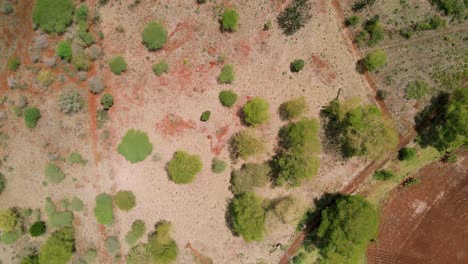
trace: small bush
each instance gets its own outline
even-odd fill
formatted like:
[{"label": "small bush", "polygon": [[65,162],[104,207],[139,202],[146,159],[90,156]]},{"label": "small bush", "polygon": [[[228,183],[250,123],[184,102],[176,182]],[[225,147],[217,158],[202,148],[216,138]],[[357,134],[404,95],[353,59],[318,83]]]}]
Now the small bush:
[{"label": "small bush", "polygon": [[402,182],[403,187],[410,187],[419,183],[420,183],[420,179],[418,178],[408,177],[410,178],[405,179],[403,183]]},{"label": "small bush", "polygon": [[234,195],[238,195],[243,193],[247,193],[253,191],[257,187],[261,187],[265,186],[268,182],[271,171],[268,165],[262,163],[258,164],[254,163],[246,163],[238,170],[234,170],[231,175],[231,185],[230,189]]},{"label": "small bush", "polygon": [[401,161],[413,160],[417,153],[417,151],[415,148],[405,147],[401,149],[400,149],[398,153],[398,159]]},{"label": "small bush", "polygon": [[103,127],[105,123],[109,120],[109,115],[107,111],[102,109],[98,109],[96,113],[97,125],[97,126],[99,129]]},{"label": "small bush", "polygon": [[59,101],[59,105],[60,111],[66,114],[72,114],[80,112],[83,107],[85,103],[84,100],[79,92],[75,91],[73,92],[65,92],[60,95]]},{"label": "small bush", "polygon": [[52,228],[73,227],[73,213],[69,211],[63,211],[59,212],[56,212],[50,215],[49,218],[49,226]]},{"label": "small bush", "polygon": [[400,35],[401,36],[406,39],[410,39],[413,35],[414,34],[412,30],[410,29],[400,29],[399,33]]},{"label": "small bush", "polygon": [[428,84],[422,80],[418,79],[416,79],[416,80],[407,84],[405,88],[405,98],[409,100],[414,99],[418,100],[424,97],[427,93],[429,89]]},{"label": "small bush", "polygon": [[112,197],[104,193],[102,193],[96,197],[96,206],[94,209],[94,213],[98,223],[101,224],[106,225],[108,226],[113,224],[114,218],[113,210]]},{"label": "small bush", "polygon": [[0,211],[0,231],[7,233],[7,232],[16,231],[18,228],[21,220],[18,214],[12,209],[7,209]]},{"label": "small bush", "polygon": [[55,76],[52,71],[44,69],[38,72],[37,79],[42,86],[47,87],[51,85],[55,80]]},{"label": "small bush", "polygon": [[353,27],[359,24],[360,20],[360,17],[356,15],[351,15],[353,16],[348,17],[345,22],[345,24],[349,27]]},{"label": "small bush", "polygon": [[366,22],[364,27],[367,32],[369,36],[369,38],[367,41],[367,45],[372,47],[373,46],[377,45],[384,37],[384,31],[379,18],[378,16],[374,16],[374,17]]},{"label": "small bush", "polygon": [[274,157],[272,163],[273,166],[274,180],[275,185],[280,186],[287,184],[294,187],[300,186],[304,180],[310,179],[318,173],[319,166],[320,162],[319,158],[315,156],[307,156],[293,155],[281,153]]},{"label": "small bush", "polygon": [[304,208],[297,199],[290,196],[281,198],[279,201],[274,202],[273,208],[272,208],[274,213],[279,219],[283,224],[296,224],[301,218],[304,214]]},{"label": "small bush", "polygon": [[2,4],[1,11],[2,13],[7,15],[11,14],[14,10],[12,4],[10,2],[6,1],[5,0]]},{"label": "small bush", "polygon": [[203,4],[206,3],[206,0],[197,0],[198,5],[199,4]]},{"label": "small bush", "polygon": [[171,161],[167,165],[167,169],[169,176],[175,183],[180,184],[186,184],[190,183],[194,180],[196,175],[202,170],[203,165],[199,156],[197,155],[192,155],[183,151],[176,151]]},{"label": "small bush", "polygon": [[5,190],[6,186],[6,180],[4,175],[0,173],[0,194]]},{"label": "small bush", "polygon": [[236,10],[232,9],[227,9],[223,12],[221,20],[221,27],[223,31],[228,31],[233,32],[237,31],[239,16],[239,15]]},{"label": "small bush", "polygon": [[248,242],[253,241],[260,241],[263,239],[265,231],[265,210],[262,206],[262,200],[254,195],[253,193],[246,193],[234,198],[231,206],[232,210],[231,214],[232,220],[232,226],[235,232],[243,237],[244,240]]},{"label": "small bush", "polygon": [[131,129],[127,131],[127,132],[118,147],[118,151],[124,158],[132,163],[136,163],[145,160],[147,156],[151,154],[153,149],[153,146],[149,140],[147,133],[137,130]]},{"label": "small bush", "polygon": [[57,46],[56,53],[61,59],[67,62],[70,62],[72,58],[72,47],[70,42],[68,41],[60,41]]},{"label": "small bush", "polygon": [[71,25],[72,21],[72,17],[74,9],[73,0],[38,0],[35,5],[32,16],[33,22],[46,32],[49,33],[61,33],[65,32],[66,28]]},{"label": "small bush", "polygon": [[110,94],[104,94],[101,98],[100,102],[104,109],[105,110],[107,111],[108,110],[114,105],[114,99],[112,95]]},{"label": "small bush", "polygon": [[387,61],[387,54],[382,50],[377,50],[367,55],[363,62],[365,67],[368,71],[373,71],[381,68],[384,67]]},{"label": "small bush", "polygon": [[79,6],[79,7],[76,11],[76,17],[78,21],[86,21],[88,17],[89,11],[89,9],[87,5],[85,4],[83,4]]},{"label": "small bush", "polygon": [[221,91],[219,95],[219,99],[222,105],[226,107],[232,107],[236,102],[238,98],[237,94],[234,91],[230,90],[223,90],[225,91]]},{"label": "small bush", "polygon": [[96,249],[88,249],[85,253],[83,257],[87,264],[91,264],[95,263],[97,257],[97,253]]},{"label": "small bush", "polygon": [[107,238],[104,244],[107,250],[111,255],[115,255],[120,249],[121,246],[119,241],[117,237],[112,236]]},{"label": "small bush", "polygon": [[271,29],[272,27],[272,22],[273,21],[269,20],[264,24],[263,30],[264,30],[266,31]]},{"label": "small bush", "polygon": [[394,177],[395,176],[391,171],[387,170],[380,170],[375,172],[373,176],[376,180],[378,180],[385,181],[390,179]]},{"label": "small bush", "polygon": [[73,54],[71,62],[75,69],[79,71],[87,71],[89,67],[89,60],[88,56],[85,52],[81,51],[74,54]]},{"label": "small bush", "polygon": [[279,113],[280,115],[283,120],[290,120],[298,118],[302,116],[308,109],[307,104],[304,97],[301,97],[296,99],[285,102],[281,105],[279,109]]},{"label": "small bush", "polygon": [[157,63],[153,65],[152,69],[155,75],[160,76],[164,73],[169,73],[169,67],[168,63],[164,60],[162,60]]},{"label": "small bush", "polygon": [[266,122],[270,119],[269,106],[269,105],[265,100],[258,97],[254,97],[254,98],[247,102],[244,106],[242,110],[244,115],[244,121],[248,124],[254,126],[265,123]]},{"label": "small bush", "polygon": [[305,155],[316,154],[320,152],[321,146],[319,136],[319,129],[320,127],[318,119],[304,119],[295,123],[291,123],[287,125],[280,129],[279,135],[280,141],[280,146],[289,152],[299,155]]},{"label": "small bush", "polygon": [[67,157],[67,161],[72,164],[78,164],[83,165],[87,163],[87,161],[83,159],[80,153],[76,152],[73,152]]},{"label": "small bush", "polygon": [[16,71],[20,65],[21,63],[19,57],[16,56],[11,58],[8,61],[8,69],[11,71]]},{"label": "small bush", "polygon": [[111,70],[114,74],[119,75],[123,72],[127,70],[127,64],[125,60],[122,56],[117,56],[113,58],[112,58],[109,63],[109,66]]},{"label": "small bush", "polygon": [[105,87],[102,81],[102,78],[97,76],[93,76],[95,77],[90,78],[88,82],[89,88],[89,89],[93,94],[97,94],[103,91]]},{"label": "small bush", "polygon": [[300,59],[298,59],[291,62],[290,67],[291,72],[295,72],[296,73],[300,71],[304,68],[305,63],[304,60]]},{"label": "small bush", "polygon": [[134,245],[142,238],[146,231],[146,227],[144,222],[141,220],[137,220],[132,224],[131,229],[127,234],[125,238],[126,241],[129,246],[133,246]]},{"label": "small bush", "polygon": [[45,222],[41,221],[36,221],[29,229],[29,233],[30,233],[32,237],[36,237],[40,236],[46,232],[46,226]]},{"label": "small bush", "polygon": [[35,107],[27,107],[24,111],[23,113],[25,124],[28,128],[35,128],[37,123],[41,116],[39,109]]},{"label": "small bush", "polygon": [[38,255],[30,255],[25,257],[24,257],[20,263],[18,264],[39,264],[39,259]]},{"label": "small bush", "polygon": [[295,33],[304,26],[308,22],[311,17],[309,11],[311,8],[308,0],[293,0],[286,8],[277,18],[279,25],[282,29],[284,33],[289,36]]},{"label": "small bush", "polygon": [[209,111],[204,111],[201,116],[200,119],[200,120],[204,122],[208,121],[211,115],[211,112]]},{"label": "small bush", "polygon": [[[448,163],[456,163],[458,160],[458,156],[453,151],[449,151],[448,153],[447,151],[441,159],[443,162]],[[1,194],[1,189],[0,192]]]},{"label": "small bush", "polygon": [[76,196],[72,198],[69,204],[69,209],[73,211],[82,211],[84,208],[84,203]]},{"label": "small bush", "polygon": [[64,227],[52,233],[47,239],[39,251],[39,263],[58,264],[63,264],[67,263],[72,258],[75,247],[75,232],[73,228],[69,227]]},{"label": "small bush", "polygon": [[161,23],[157,22],[149,22],[145,28],[142,33],[142,40],[143,44],[147,47],[149,51],[154,51],[162,48],[163,47],[167,40],[168,33],[164,26]]},{"label": "small bush", "polygon": [[119,191],[113,198],[115,205],[120,209],[124,211],[128,211],[135,207],[136,203],[136,198],[134,194],[130,191]]},{"label": "small bush", "polygon": [[[217,174],[222,173],[227,167],[227,163],[224,161],[217,158],[214,158],[212,162],[212,167],[211,165],[212,172],[216,173]],[[1,194],[1,190],[0,188],[0,192]]]},{"label": "small bush", "polygon": [[45,172],[46,181],[50,183],[57,184],[64,180],[65,179],[65,175],[61,169],[56,165],[53,163],[48,163],[48,164],[45,169],[44,174]]},{"label": "small bush", "polygon": [[386,91],[382,90],[378,90],[376,95],[377,99],[382,101],[386,99],[388,95],[388,93]]},{"label": "small bush", "polygon": [[263,142],[259,139],[253,136],[251,132],[247,130],[245,130],[236,134],[230,139],[229,144],[231,155],[233,159],[241,158],[245,160],[249,157],[262,153],[265,149]]},{"label": "small bush", "polygon": [[230,84],[234,81],[235,77],[233,66],[230,64],[226,65],[221,69],[221,72],[219,76],[218,77],[219,82],[225,84]]}]

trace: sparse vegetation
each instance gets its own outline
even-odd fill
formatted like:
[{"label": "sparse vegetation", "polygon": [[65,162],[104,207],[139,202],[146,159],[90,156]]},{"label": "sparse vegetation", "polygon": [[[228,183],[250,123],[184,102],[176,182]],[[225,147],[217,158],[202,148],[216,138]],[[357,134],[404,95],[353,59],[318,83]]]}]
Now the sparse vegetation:
[{"label": "sparse vegetation", "polygon": [[221,19],[221,27],[223,31],[226,31],[233,32],[237,31],[238,25],[239,15],[235,9],[231,9],[227,8],[223,13]]},{"label": "sparse vegetation", "polygon": [[138,241],[139,240],[142,238],[146,231],[146,227],[144,222],[141,220],[137,220],[132,223],[131,230],[130,230],[125,237],[125,239],[128,245],[131,246],[135,245]]},{"label": "sparse vegetation", "polygon": [[59,101],[59,105],[60,111],[66,114],[72,114],[80,112],[82,108],[83,108],[85,103],[84,100],[81,95],[78,91],[71,91],[69,92],[63,92],[60,96]]},{"label": "sparse vegetation", "polygon": [[2,4],[1,8],[1,12],[6,15],[7,15],[11,14],[14,10],[13,7],[11,3],[7,1],[3,1]]},{"label": "sparse vegetation", "polygon": [[305,63],[304,60],[300,59],[298,59],[291,62],[290,67],[290,71],[296,73],[300,71],[304,68]]},{"label": "sparse vegetation", "polygon": [[167,41],[168,33],[166,29],[161,23],[157,22],[151,22],[146,25],[146,26],[142,33],[142,40],[143,44],[147,47],[149,51],[154,51],[162,48],[166,42]]},{"label": "sparse vegetation", "polygon": [[243,237],[244,240],[248,242],[253,241],[260,241],[263,239],[265,231],[265,210],[262,206],[262,200],[258,197],[251,193],[246,193],[241,195],[234,198],[230,207],[231,207],[232,227],[235,232]]},{"label": "sparse vegetation", "polygon": [[[213,172],[217,174],[222,173],[227,167],[227,163],[224,161],[220,159],[216,158],[215,157],[212,161],[212,168],[211,166],[212,172]],[[0,192],[1,194],[1,190],[0,188]]]},{"label": "sparse vegetation", "polygon": [[416,79],[416,80],[407,84],[405,88],[405,98],[409,100],[414,99],[418,100],[424,97],[428,91],[429,90],[428,85],[425,81],[418,79]]},{"label": "sparse vegetation", "polygon": [[75,249],[75,232],[73,228],[69,227],[64,227],[54,232],[49,236],[44,244],[39,251],[39,263],[58,264],[66,264],[71,258]]},{"label": "sparse vegetation", "polygon": [[72,164],[78,164],[83,165],[87,163],[87,161],[83,159],[80,153],[76,152],[73,152],[67,157],[67,161]]},{"label": "sparse vegetation", "polygon": [[114,105],[114,99],[112,95],[106,93],[101,97],[100,102],[103,107],[103,109],[107,111],[108,110]]},{"label": "sparse vegetation", "polygon": [[234,135],[229,142],[231,157],[234,159],[240,158],[244,160],[252,156],[262,153],[265,149],[263,142],[259,139],[254,136],[252,132],[248,130],[244,130]]},{"label": "sparse vegetation", "polygon": [[169,176],[171,180],[178,184],[186,184],[190,183],[194,180],[196,175],[201,172],[203,165],[199,156],[197,155],[192,155],[186,152],[182,151],[176,151],[174,155],[171,160],[167,165],[167,169]]},{"label": "sparse vegetation", "polygon": [[359,24],[360,20],[360,17],[356,15],[351,15],[353,16],[348,17],[345,22],[345,24],[349,27],[354,27]]},{"label": "sparse vegetation", "polygon": [[164,73],[169,73],[169,67],[168,63],[164,60],[162,60],[157,63],[153,65],[152,69],[155,75],[160,76]]},{"label": "sparse vegetation", "polygon": [[225,65],[221,70],[221,72],[219,76],[218,77],[219,82],[223,84],[229,84],[233,82],[235,78],[233,65],[229,64],[227,65]]},{"label": "sparse vegetation", "polygon": [[363,64],[366,70],[370,71],[374,71],[379,69],[385,66],[387,61],[387,54],[382,50],[379,50],[372,52],[366,56],[364,60],[363,59]]},{"label": "sparse vegetation", "polygon": [[16,71],[19,67],[21,63],[20,59],[18,58],[20,57],[15,56],[13,57],[11,57],[8,61],[8,69],[11,71]]},{"label": "sparse vegetation", "polygon": [[291,35],[295,33],[300,29],[305,26],[306,23],[310,20],[311,16],[309,11],[310,9],[310,5],[308,0],[293,0],[286,8],[278,17],[278,23],[280,27],[286,35]]},{"label": "sparse vegetation", "polygon": [[6,186],[6,180],[4,175],[0,173],[0,194],[5,190]]},{"label": "sparse vegetation", "polygon": [[134,194],[130,191],[119,191],[113,198],[115,205],[120,209],[124,211],[128,211],[135,207],[136,203],[136,198]]},{"label": "sparse vegetation", "polygon": [[44,172],[47,182],[55,184],[57,184],[63,181],[64,180],[66,175],[65,174],[56,164],[52,163],[48,163],[46,167]]},{"label": "sparse vegetation", "polygon": [[416,185],[420,183],[420,179],[418,178],[408,177],[410,178],[405,179],[402,184],[403,187],[408,188],[412,186]]},{"label": "sparse vegetation", "polygon": [[37,79],[39,82],[43,87],[47,87],[51,85],[55,80],[55,76],[52,71],[44,69],[38,72]]},{"label": "sparse vegetation", "polygon": [[109,65],[110,69],[114,74],[119,75],[127,70],[127,64],[125,60],[122,56],[116,56],[109,61]]},{"label": "sparse vegetation", "polygon": [[109,237],[108,237],[105,242],[104,245],[109,253],[112,255],[114,255],[119,251],[121,246],[119,241],[117,237],[113,236]]},{"label": "sparse vegetation", "polygon": [[223,90],[225,91],[221,91],[219,95],[219,99],[222,105],[226,107],[232,107],[236,102],[238,97],[236,93],[234,91],[230,90]]},{"label": "sparse vegetation", "polygon": [[72,22],[72,17],[74,10],[73,0],[38,0],[35,5],[32,16],[33,22],[37,25],[43,30],[48,33],[63,33]]},{"label": "sparse vegetation", "polygon": [[87,54],[83,51],[79,51],[73,54],[71,62],[75,69],[79,71],[87,71],[89,67],[89,58]]},{"label": "sparse vegetation", "polygon": [[208,121],[211,115],[211,112],[209,111],[204,111],[201,116],[200,119],[201,121],[206,122]]},{"label": "sparse vegetation", "polygon": [[374,175],[373,176],[376,180],[385,181],[394,178],[395,176],[391,171],[387,170],[384,169],[384,170],[375,171]]},{"label": "sparse vegetation", "polygon": [[132,163],[136,163],[145,160],[147,156],[151,154],[153,149],[153,146],[149,140],[148,136],[145,132],[137,130],[131,129],[127,131],[127,132],[118,147],[118,151],[124,158]]},{"label": "sparse vegetation", "polygon": [[37,123],[41,116],[39,109],[35,107],[27,107],[24,111],[23,113],[25,124],[28,128],[32,128],[31,129],[36,127]]},{"label": "sparse vegetation", "polygon": [[114,220],[113,206],[112,201],[112,197],[107,194],[103,193],[96,197],[96,206],[94,209],[94,213],[98,223],[101,224],[106,225],[108,226],[113,224]]},{"label": "sparse vegetation", "polygon": [[261,187],[265,186],[268,182],[271,171],[267,164],[246,163],[238,170],[233,170],[231,176],[231,185],[230,189],[234,195],[238,195],[244,193],[252,192],[255,187]]},{"label": "sparse vegetation", "polygon": [[244,121],[249,125],[254,126],[262,124],[266,122],[270,119],[269,106],[268,102],[267,102],[263,99],[258,97],[254,97],[254,98],[247,102],[244,106],[242,110],[244,115]]},{"label": "sparse vegetation", "polygon": [[302,116],[308,109],[307,104],[304,97],[299,98],[287,101],[280,105],[279,112],[280,115],[283,120],[290,120],[298,118]]}]

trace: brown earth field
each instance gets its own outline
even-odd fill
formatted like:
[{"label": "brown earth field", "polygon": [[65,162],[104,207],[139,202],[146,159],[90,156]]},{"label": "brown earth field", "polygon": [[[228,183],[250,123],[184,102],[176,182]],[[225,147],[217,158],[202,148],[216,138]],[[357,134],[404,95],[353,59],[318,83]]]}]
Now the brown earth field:
[{"label": "brown earth field", "polygon": [[379,233],[377,241],[368,248],[368,264],[393,264],[446,263],[457,264],[468,263],[468,246],[467,242],[468,232],[468,150],[460,152],[459,160],[456,165],[448,165],[440,162],[436,162],[420,170],[415,176],[420,178],[421,182],[416,185],[406,188],[398,186],[391,194],[383,208]]}]

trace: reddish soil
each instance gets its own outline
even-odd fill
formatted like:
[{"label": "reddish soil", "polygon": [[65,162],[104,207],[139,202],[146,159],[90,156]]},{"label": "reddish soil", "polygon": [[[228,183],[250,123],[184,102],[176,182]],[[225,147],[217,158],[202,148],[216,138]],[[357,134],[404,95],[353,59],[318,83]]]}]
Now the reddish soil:
[{"label": "reddish soil", "polygon": [[326,84],[330,84],[333,80],[335,80],[337,76],[336,72],[334,72],[330,64],[326,61],[319,56],[321,55],[316,54],[312,54],[311,60],[314,67],[314,70],[316,74],[320,76],[321,81]]},{"label": "reddish soil", "polygon": [[175,30],[168,35],[168,41],[166,45],[164,46],[163,50],[170,52],[179,48],[192,39],[194,35],[194,27],[188,22],[177,23]]},{"label": "reddish soil", "polygon": [[378,242],[370,246],[368,253],[368,263],[373,264],[400,263],[468,263],[468,247],[466,243],[468,222],[468,174],[467,170],[468,164],[468,150],[459,154],[461,161],[456,165],[449,165],[437,162],[420,170],[415,176],[420,178],[422,182],[409,188],[398,187],[393,191],[384,207],[381,217],[381,223],[379,233]]},{"label": "reddish soil", "polygon": [[156,123],[156,129],[163,135],[169,137],[182,134],[185,130],[192,129],[196,128],[195,127],[195,123],[193,121],[189,120],[188,121],[184,120],[180,116],[173,114],[167,114],[160,122]]},{"label": "reddish soil", "polygon": [[210,135],[209,137],[211,141],[210,143],[211,151],[215,156],[219,155],[226,145],[228,140],[228,139],[226,136],[229,130],[229,125],[227,125],[223,127],[216,132],[216,142],[214,142],[214,140]]}]

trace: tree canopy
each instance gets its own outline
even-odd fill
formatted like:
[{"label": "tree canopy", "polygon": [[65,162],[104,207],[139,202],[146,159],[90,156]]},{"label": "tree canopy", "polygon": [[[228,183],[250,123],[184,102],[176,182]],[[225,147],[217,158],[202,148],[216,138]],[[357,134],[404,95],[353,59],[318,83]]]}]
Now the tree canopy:
[{"label": "tree canopy", "polygon": [[66,264],[71,258],[73,254],[75,246],[75,232],[73,228],[69,227],[64,227],[52,233],[45,243],[41,248],[39,252],[39,263],[56,264]]},{"label": "tree canopy", "polygon": [[264,235],[265,229],[265,210],[262,206],[262,200],[253,193],[246,193],[239,196],[235,197],[232,203],[232,227],[235,232],[243,237],[245,241],[258,241],[262,240]]}]

